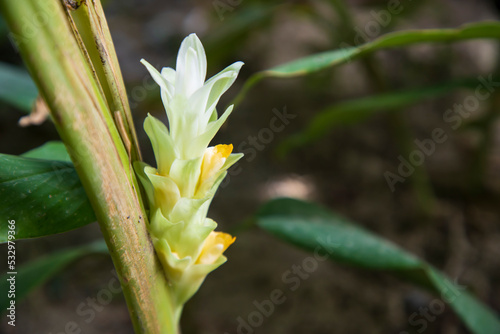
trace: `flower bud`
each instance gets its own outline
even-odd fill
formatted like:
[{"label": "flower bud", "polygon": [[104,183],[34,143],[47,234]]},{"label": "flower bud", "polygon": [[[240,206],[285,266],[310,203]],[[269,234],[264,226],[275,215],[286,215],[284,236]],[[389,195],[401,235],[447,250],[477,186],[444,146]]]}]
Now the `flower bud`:
[{"label": "flower bud", "polygon": [[206,72],[206,58],[204,49],[196,34],[191,34],[182,42],[177,59],[177,69],[164,68],[159,72],[145,60],[141,60],[161,89],[161,95],[169,122],[168,128],[160,121],[149,114],[145,121],[144,128],[152,144],[157,167],[152,167],[142,162],[135,163],[134,167],[145,190],[149,205],[149,229],[155,248],[178,303],[182,305],[197,291],[207,274],[226,261],[223,252],[234,242],[235,238],[223,232],[214,232],[217,224],[207,217],[208,208],[219,185],[227,174],[227,169],[244,155],[232,153],[233,148],[232,144],[209,147],[210,142],[232,111],[232,105],[219,118],[215,107],[221,96],[234,82],[243,63],[236,62],[205,82]]}]

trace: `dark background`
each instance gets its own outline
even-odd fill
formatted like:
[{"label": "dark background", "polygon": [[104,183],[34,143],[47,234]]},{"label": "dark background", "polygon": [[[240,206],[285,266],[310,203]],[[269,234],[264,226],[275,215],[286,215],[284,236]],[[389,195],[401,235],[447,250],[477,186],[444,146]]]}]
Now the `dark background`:
[{"label": "dark background", "polygon": [[[466,285],[484,302],[500,313],[499,254],[500,140],[496,118],[499,102],[498,95],[483,103],[468,122],[490,115],[488,123],[447,131],[449,139],[424,161],[429,182],[408,180],[391,191],[384,177],[384,171],[397,171],[403,136],[421,140],[430,137],[434,128],[443,127],[443,112],[465,98],[471,91],[459,90],[442,97],[425,101],[391,114],[381,113],[361,123],[337,129],[315,143],[299,148],[280,158],[275,152],[278,144],[305,126],[321,109],[340,101],[393,90],[428,86],[454,78],[472,78],[498,73],[498,44],[492,41],[474,40],[455,44],[419,45],[402,49],[378,52],[367,62],[356,61],[334,69],[295,79],[266,79],[251,90],[213,142],[233,144],[247,150],[240,169],[218,193],[208,215],[219,223],[219,230],[237,234],[237,241],[226,253],[228,262],[209,276],[199,292],[187,305],[183,317],[183,334],[237,333],[238,317],[246,319],[256,308],[255,304],[269,298],[274,289],[284,290],[286,299],[254,332],[267,333],[468,333],[449,307],[436,317],[418,325],[408,323],[412,314],[432,304],[435,297],[383,273],[376,273],[324,261],[294,292],[281,276],[310,255],[243,223],[267,200],[282,196],[295,197],[320,203],[426,259],[461,284]],[[219,104],[219,112],[227,105],[252,73],[313,53],[337,48],[344,42],[352,45],[357,31],[366,29],[376,13],[387,8],[388,1],[351,0],[347,3],[355,25],[344,25],[332,1],[221,1],[233,9],[219,15],[215,7],[218,2],[200,1],[108,0],[104,5],[126,84],[145,160],[153,164],[152,150],[141,125],[147,112],[166,120],[156,86],[139,60],[144,58],[157,67],[174,66],[177,51],[183,37],[195,31],[206,47],[209,77],[235,61],[242,60],[245,64],[239,78]],[[117,294],[89,323],[75,312],[79,305],[94,297],[113,280],[111,260],[105,256],[92,256],[78,261],[30,295],[17,309],[17,325],[14,330],[2,319],[0,333],[65,333],[66,324],[73,321],[86,333],[133,333],[123,297]],[[465,23],[499,18],[494,1],[439,0],[435,1],[401,1],[404,11],[392,17],[390,23],[368,37],[372,39],[386,32],[408,29],[456,27]],[[40,126],[21,128],[16,123],[23,113],[7,105],[0,105],[0,153],[19,154],[59,137],[50,121]],[[101,237],[96,223],[82,229],[41,239],[18,242],[17,262],[22,263],[56,250],[90,242]],[[297,116],[280,132],[252,147],[250,136],[258,138],[263,128],[269,128],[274,108]],[[5,37],[0,38],[1,61],[21,65],[21,60]],[[418,189],[430,190],[422,200]]]}]

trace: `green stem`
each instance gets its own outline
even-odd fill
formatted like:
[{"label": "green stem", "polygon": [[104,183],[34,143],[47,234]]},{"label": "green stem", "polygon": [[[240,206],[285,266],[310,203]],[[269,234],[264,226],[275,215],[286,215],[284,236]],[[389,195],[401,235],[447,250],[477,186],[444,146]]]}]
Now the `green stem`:
[{"label": "green stem", "polygon": [[257,72],[248,78],[241,89],[240,90],[237,95],[232,101],[229,105],[234,105],[235,108],[240,104],[245,97],[249,90],[256,84],[266,76],[264,72]]},{"label": "green stem", "polygon": [[58,0],[26,0],[20,1],[0,0],[0,7],[12,33],[10,37],[16,44],[39,88],[40,93],[49,107],[55,125],[68,150],[95,212],[102,232],[121,282],[124,294],[136,333],[161,334],[174,334],[178,332],[178,311],[174,305],[162,267],[155,254],[147,229],[147,217],[142,207],[129,155],[123,142],[109,106],[76,39],[68,20],[65,5]]}]

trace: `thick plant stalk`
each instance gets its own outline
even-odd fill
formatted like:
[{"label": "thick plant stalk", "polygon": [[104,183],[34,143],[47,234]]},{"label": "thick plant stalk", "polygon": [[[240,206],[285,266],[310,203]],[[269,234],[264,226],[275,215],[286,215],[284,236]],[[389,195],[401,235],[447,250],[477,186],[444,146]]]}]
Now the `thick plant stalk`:
[{"label": "thick plant stalk", "polygon": [[134,173],[131,167],[130,152],[125,146],[119,130],[125,120],[117,126],[113,115],[116,110],[111,110],[96,76],[73,32],[66,8],[75,2],[64,3],[59,0],[0,0],[0,8],[12,32],[11,38],[16,44],[40,90],[41,95],[49,106],[54,123],[68,150],[95,212],[121,282],[136,333],[177,333],[168,285],[149,238],[146,227],[146,216],[142,206]]},{"label": "thick plant stalk", "polygon": [[121,124],[120,133],[133,160],[141,160],[140,153],[132,117],[124,84],[115,50],[100,1],[101,0],[89,0],[73,6],[66,6],[69,19],[77,39],[80,43],[82,49],[86,50],[86,54],[92,68],[101,85],[102,90],[110,109],[115,112],[115,117],[119,114]]}]

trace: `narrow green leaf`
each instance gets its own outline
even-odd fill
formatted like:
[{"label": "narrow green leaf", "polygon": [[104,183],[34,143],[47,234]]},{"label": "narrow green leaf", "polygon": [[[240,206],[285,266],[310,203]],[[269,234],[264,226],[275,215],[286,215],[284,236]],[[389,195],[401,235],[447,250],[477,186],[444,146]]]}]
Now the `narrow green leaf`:
[{"label": "narrow green leaf", "polygon": [[[71,163],[62,161],[41,160],[0,154],[0,197],[2,201],[0,205],[0,215],[6,219],[16,220],[16,239],[33,238],[68,231],[88,224],[97,220],[95,216],[75,169]],[[0,242],[7,242],[7,220],[0,224]]]},{"label": "narrow green leaf", "polygon": [[[98,253],[107,254],[108,250],[104,241],[101,240],[87,245],[69,249],[62,250],[45,256],[23,265],[19,267],[15,275],[7,273],[1,276],[0,281],[0,291],[6,294],[9,290],[10,281],[6,281],[11,277],[15,277],[15,298],[16,304],[23,299],[33,290],[44,283],[74,261],[86,255]],[[3,297],[0,303],[0,309],[5,312],[10,303],[11,298]]]},{"label": "narrow green leaf", "polygon": [[283,240],[310,251],[320,252],[329,255],[329,259],[363,268],[388,271],[412,282],[418,283],[440,295],[444,302],[449,304],[472,332],[478,334],[489,334],[500,333],[500,319],[487,307],[477,300],[469,293],[456,287],[450,280],[430,265],[391,242],[380,237],[351,223],[345,219],[313,204],[291,199],[277,199],[266,204],[257,215],[257,224],[263,229]]},{"label": "narrow green leaf", "polygon": [[71,162],[71,159],[67,151],[65,146],[62,142],[58,141],[49,141],[41,146],[31,150],[22,154],[23,157],[30,158],[61,161]]},{"label": "narrow green leaf", "polygon": [[238,95],[233,102],[235,104],[239,103],[249,89],[262,79],[268,77],[281,77],[283,78],[300,76],[308,74],[327,68],[344,64],[379,50],[404,47],[415,44],[424,43],[453,42],[470,39],[486,38],[491,39],[500,39],[500,22],[494,21],[485,21],[480,23],[467,24],[455,29],[434,29],[410,30],[391,33],[382,36],[370,42],[359,46],[341,45],[339,49],[316,54],[292,61],[261,72],[258,72],[249,78]]},{"label": "narrow green leaf", "polygon": [[12,105],[26,112],[30,112],[35,100],[38,95],[38,91],[33,81],[29,75],[24,69],[5,63],[0,63],[0,100]]},{"label": "narrow green leaf", "polygon": [[270,202],[264,206],[258,215],[258,225],[280,238],[309,250],[313,250],[319,246],[328,251],[337,261],[373,269],[418,269],[421,263],[416,257],[404,252],[397,246],[387,241],[380,239],[367,231],[363,230],[344,219],[310,203],[292,199],[278,199]]},{"label": "narrow green leaf", "polygon": [[490,309],[475,298],[470,294],[465,291],[461,291],[453,287],[453,283],[444,275],[434,268],[429,268],[428,274],[437,290],[440,292],[443,299],[449,298],[449,302],[454,310],[473,333],[480,334],[491,334],[500,333],[500,319]]},{"label": "narrow green leaf", "polygon": [[460,28],[454,29],[435,29],[411,30],[389,33],[374,40],[358,47],[351,46],[310,56],[287,63],[270,69],[263,72],[265,76],[274,77],[291,77],[298,76],[314,72],[329,67],[341,64],[381,49],[397,48],[422,43],[453,42],[470,39],[485,38],[500,39],[500,22],[490,21],[477,23],[464,25]]},{"label": "narrow green leaf", "polygon": [[438,97],[449,93],[459,88],[476,88],[477,82],[473,80],[456,80],[428,87],[392,92],[345,101],[328,107],[318,113],[302,131],[286,139],[279,145],[278,149],[279,155],[284,155],[294,148],[308,144],[318,140],[335,128],[341,126],[351,125],[362,121],[378,113],[392,111],[417,103],[421,101]]}]

